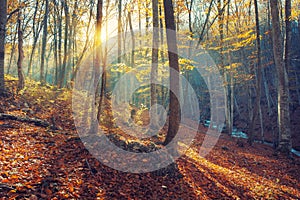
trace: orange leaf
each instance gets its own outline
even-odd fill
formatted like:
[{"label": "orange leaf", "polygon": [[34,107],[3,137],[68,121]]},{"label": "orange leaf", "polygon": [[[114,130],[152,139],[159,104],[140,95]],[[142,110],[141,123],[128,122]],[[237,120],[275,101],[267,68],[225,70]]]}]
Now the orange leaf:
[{"label": "orange leaf", "polygon": [[68,184],[70,192],[74,192],[74,188],[72,183],[70,183]]},{"label": "orange leaf", "polygon": [[4,183],[8,183],[11,182],[7,179],[4,179],[0,182]]}]

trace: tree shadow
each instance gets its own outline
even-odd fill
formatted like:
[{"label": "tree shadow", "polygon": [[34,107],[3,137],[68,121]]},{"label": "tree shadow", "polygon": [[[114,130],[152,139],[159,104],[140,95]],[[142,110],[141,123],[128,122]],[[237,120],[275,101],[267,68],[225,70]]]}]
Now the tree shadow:
[{"label": "tree shadow", "polygon": [[42,165],[39,170],[48,172],[36,187],[35,192],[38,198],[44,199],[59,198],[68,198],[91,199],[101,198],[106,199],[199,199],[192,188],[183,178],[183,176],[175,165],[170,165],[164,169],[153,172],[136,174],[118,171],[106,166],[93,157],[87,150],[79,138],[66,140],[48,151],[49,155],[45,165],[46,170]]}]

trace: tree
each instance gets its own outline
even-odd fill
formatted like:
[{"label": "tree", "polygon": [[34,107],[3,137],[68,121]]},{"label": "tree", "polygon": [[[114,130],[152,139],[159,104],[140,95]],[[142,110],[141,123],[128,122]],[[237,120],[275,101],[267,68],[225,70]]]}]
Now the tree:
[{"label": "tree", "polygon": [[[260,102],[261,98],[261,79],[262,75],[261,70],[261,51],[260,32],[259,16],[258,11],[258,4],[257,0],[254,0],[255,11],[256,31],[256,38],[257,58],[257,69],[256,88],[256,97],[253,112],[252,118],[250,126],[249,138],[248,141],[251,146],[254,140],[254,132],[256,120],[259,113],[261,118],[261,106]],[[262,133],[262,140],[264,140],[263,135]],[[263,127],[261,127],[262,131],[263,134]]]},{"label": "tree", "polygon": [[165,21],[166,27],[166,31],[168,50],[169,65],[171,69],[170,70],[170,102],[169,107],[170,111],[168,131],[164,142],[164,146],[171,142],[176,135],[179,127],[180,113],[179,96],[179,67],[177,50],[177,40],[175,22],[174,16],[174,12],[172,0],[163,0],[164,5]]},{"label": "tree", "polygon": [[134,7],[133,9],[133,4],[131,8],[130,6],[128,9],[128,20],[130,29],[132,44],[131,59],[131,66],[134,67],[135,63],[135,36],[133,28],[132,19],[132,14]]},{"label": "tree", "polygon": [[65,19],[64,42],[64,54],[62,68],[59,81],[59,86],[60,88],[64,86],[66,73],[67,63],[69,55],[68,43],[69,33],[70,19],[69,12],[69,8],[67,0],[65,0],[62,5],[64,10],[65,15]]},{"label": "tree", "polygon": [[[159,25],[158,6],[158,0],[152,0],[152,4],[153,22],[153,29],[152,48],[152,57],[151,76],[151,81],[157,81],[158,71],[158,57],[159,37],[159,28],[158,30]],[[151,106],[155,105],[157,102],[157,89],[156,84],[151,84]],[[156,126],[158,122],[156,121],[159,120],[155,117],[151,116],[152,122],[150,129],[152,126]],[[156,116],[156,109],[154,112]],[[154,107],[151,108],[154,109]]]},{"label": "tree", "polygon": [[39,2],[40,1],[36,1],[34,9],[34,11],[32,23],[32,28],[33,40],[32,47],[30,55],[30,57],[27,74],[30,78],[32,75],[32,67],[34,54],[36,49],[39,36],[43,26],[41,25],[43,25],[39,19],[40,16],[38,16]]},{"label": "tree", "polygon": [[[279,15],[279,9],[277,0],[273,0],[269,2],[271,6],[272,26],[272,33],[273,47],[274,59],[277,72],[278,80],[278,129],[279,127],[278,144],[277,149],[278,151],[286,154],[290,154],[291,146],[291,135],[289,113],[288,90],[288,82],[287,67],[284,62],[282,49],[283,49],[281,37],[281,31]],[[287,3],[291,3],[288,0]],[[289,20],[289,18],[286,19]]]},{"label": "tree", "polygon": [[5,52],[5,38],[6,30],[7,12],[7,0],[1,0],[0,5],[0,95],[2,95],[5,91],[4,74],[4,70]]},{"label": "tree", "polygon": [[93,15],[93,8],[94,6],[92,1],[91,4],[88,6],[90,7],[89,10],[88,22],[86,28],[86,37],[84,45],[82,52],[80,52],[79,57],[75,66],[71,77],[71,82],[74,82],[77,73],[79,69],[84,57],[86,53],[89,48],[90,40],[90,27],[92,23],[91,23]]},{"label": "tree", "polygon": [[[199,38],[197,45],[197,49],[199,46],[201,41],[202,41],[206,28],[207,25],[209,20],[212,8],[214,1],[215,0],[211,0],[208,10],[206,18],[201,32]],[[191,31],[191,26],[190,29]]]},{"label": "tree", "polygon": [[[100,74],[100,73],[102,73],[101,84],[100,98],[98,106],[97,120],[99,121],[100,119],[101,109],[101,105],[104,97],[104,93],[106,78],[105,68],[103,66],[102,71],[102,72],[100,72],[100,67],[104,65],[101,65],[102,59],[101,60],[102,54],[102,46],[101,35],[102,31],[103,11],[103,0],[98,0],[97,7],[96,25],[95,40],[96,51],[95,70],[96,72],[95,81],[97,81]],[[98,84],[98,82],[94,82],[97,84]],[[95,87],[97,88],[96,84]]]},{"label": "tree", "polygon": [[40,79],[41,83],[44,83],[45,81],[44,65],[45,59],[46,45],[47,45],[48,23],[49,5],[49,0],[45,0],[45,12],[43,22],[43,32],[42,47],[41,58],[41,62]]},{"label": "tree", "polygon": [[122,24],[122,0],[118,0],[118,56],[117,60],[118,58],[118,63],[121,63],[121,59],[122,49],[121,51],[122,45],[121,40]]},{"label": "tree", "polygon": [[18,34],[18,54],[19,52],[17,65],[18,69],[18,90],[22,90],[23,89],[25,84],[23,71],[22,70],[22,66],[24,57],[23,44],[23,38],[22,21],[22,9],[21,7],[18,13],[18,24],[17,22],[18,30],[17,28]]}]

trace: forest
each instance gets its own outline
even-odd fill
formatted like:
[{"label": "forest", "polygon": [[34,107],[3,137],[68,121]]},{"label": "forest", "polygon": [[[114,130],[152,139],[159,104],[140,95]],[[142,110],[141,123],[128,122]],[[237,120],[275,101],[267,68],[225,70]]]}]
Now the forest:
[{"label": "forest", "polygon": [[85,0],[0,0],[0,199],[230,199],[300,199],[300,0],[295,0]]}]

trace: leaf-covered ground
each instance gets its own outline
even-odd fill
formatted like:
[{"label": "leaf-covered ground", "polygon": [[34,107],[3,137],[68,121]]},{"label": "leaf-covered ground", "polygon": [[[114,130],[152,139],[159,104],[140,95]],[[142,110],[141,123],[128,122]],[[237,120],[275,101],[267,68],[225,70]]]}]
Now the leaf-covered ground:
[{"label": "leaf-covered ground", "polygon": [[[33,124],[9,120],[0,120],[0,199],[300,199],[300,162],[299,158],[288,159],[280,155],[275,155],[271,147],[257,143],[250,147],[242,140],[237,140],[222,134],[217,144],[206,158],[199,157],[198,151],[204,136],[205,128],[201,128],[191,148],[180,158],[176,161],[177,167],[170,171],[162,174],[154,173],[135,174],[120,172],[103,165],[90,154],[79,139],[72,120],[72,115],[70,95],[70,91],[47,87],[41,87],[32,82],[20,95],[13,94],[1,99],[0,106],[1,113],[7,113],[19,116],[26,116],[45,120],[55,125],[58,130],[52,130],[48,128],[39,127]],[[14,81],[10,81],[10,88],[13,89]],[[115,130],[116,134],[124,135],[121,131]],[[186,128],[186,132],[191,132],[195,130]]]}]

